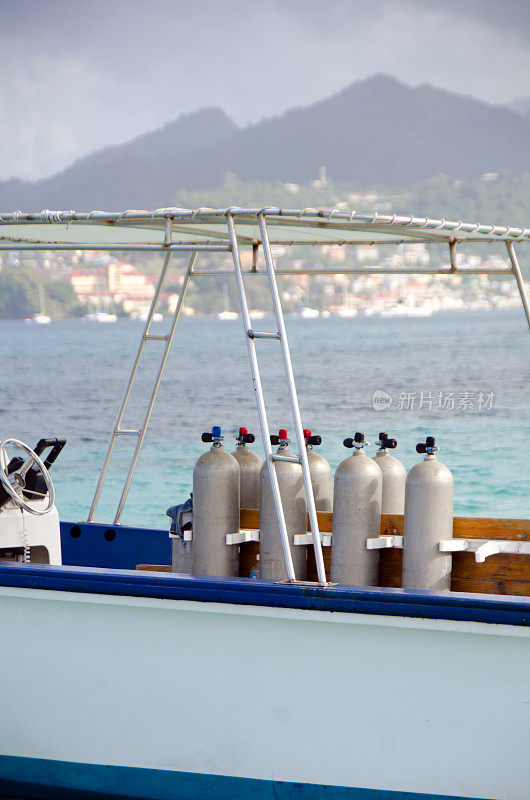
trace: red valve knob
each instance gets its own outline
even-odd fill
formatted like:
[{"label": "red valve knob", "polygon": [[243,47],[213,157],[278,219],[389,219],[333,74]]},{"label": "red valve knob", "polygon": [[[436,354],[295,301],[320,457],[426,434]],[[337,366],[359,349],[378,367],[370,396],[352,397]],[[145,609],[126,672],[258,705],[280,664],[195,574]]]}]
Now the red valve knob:
[{"label": "red valve knob", "polygon": [[287,429],[280,429],[279,432],[279,439],[282,440],[286,440],[287,438]]},{"label": "red valve knob", "polygon": [[310,429],[304,429],[303,432],[304,438],[308,438],[312,435]]},{"label": "red valve knob", "polygon": [[248,431],[246,427],[240,427],[239,430],[239,436],[243,436],[247,435]]}]

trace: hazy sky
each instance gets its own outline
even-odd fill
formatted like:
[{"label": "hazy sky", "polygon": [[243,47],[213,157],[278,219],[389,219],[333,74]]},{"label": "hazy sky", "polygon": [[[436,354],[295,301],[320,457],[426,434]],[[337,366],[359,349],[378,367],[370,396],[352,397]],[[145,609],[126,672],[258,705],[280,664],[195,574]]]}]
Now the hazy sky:
[{"label": "hazy sky", "polygon": [[55,172],[75,158],[105,144],[122,141],[204,105],[221,105],[240,125],[319,99],[376,72],[386,72],[414,85],[425,82],[501,104],[530,93],[530,3],[526,0],[268,0],[259,4],[250,0],[153,0],[149,2],[134,0],[0,0],[0,180],[14,175],[35,178]]}]

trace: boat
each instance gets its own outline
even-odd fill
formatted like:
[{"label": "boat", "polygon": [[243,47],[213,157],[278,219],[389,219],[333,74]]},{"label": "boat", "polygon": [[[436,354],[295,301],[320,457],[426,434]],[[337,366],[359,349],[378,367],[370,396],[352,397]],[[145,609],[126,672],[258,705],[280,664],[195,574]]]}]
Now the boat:
[{"label": "boat", "polygon": [[113,323],[117,321],[117,314],[101,311],[95,311],[84,315],[83,319],[88,322],[104,323]]},{"label": "boat", "polygon": [[234,311],[229,310],[229,304],[228,287],[226,281],[223,285],[223,294],[224,310],[217,314],[217,318],[221,321],[233,321],[238,319],[238,313]]},{"label": "boat", "polygon": [[303,307],[300,311],[300,317],[306,319],[312,319],[320,317],[320,311],[317,309],[309,307]]},{"label": "boat", "polygon": [[[144,310],[138,310],[131,312],[129,316],[132,320],[136,320],[146,322],[149,316],[149,308]],[[162,313],[158,312],[154,312],[152,316],[152,322],[162,322],[164,318]]]},{"label": "boat", "polygon": [[32,316],[31,321],[35,324],[46,325],[51,323],[51,319],[45,312],[45,308],[44,291],[42,286],[39,287],[40,312],[36,313]]},{"label": "boat", "polygon": [[[5,646],[0,663],[3,692],[0,734],[0,794],[16,797],[100,797],[202,800],[224,797],[360,800],[527,800],[530,777],[527,755],[530,697],[530,520],[451,518],[452,535],[441,541],[435,555],[453,553],[451,590],[401,588],[401,553],[407,548],[406,515],[380,513],[378,535],[365,541],[365,549],[380,553],[377,585],[331,584],[329,568],[335,533],[333,512],[316,510],[307,445],[318,438],[303,428],[272,250],[275,245],[305,246],[421,242],[449,247],[451,270],[432,268],[433,275],[460,272],[454,251],[488,242],[507,249],[510,267],[466,269],[465,273],[496,273],[516,281],[530,328],[530,306],[517,254],[530,241],[529,229],[380,214],[268,207],[264,209],[159,209],[154,211],[2,213],[0,249],[159,250],[163,260],[157,288],[114,425],[88,515],[61,521],[55,507],[52,473],[65,441],[43,438],[34,450],[25,443],[7,439],[0,445],[0,536],[0,615]],[[277,488],[276,461],[301,470],[310,526],[291,544],[281,492],[274,490],[267,516],[276,520],[283,557],[283,580],[250,577],[249,557],[255,558],[266,520],[257,508],[242,508],[238,527],[220,545],[240,548],[238,575],[172,573],[173,542],[198,542],[199,514],[176,533],[122,525],[122,516],[190,280],[210,275],[215,254],[233,263],[223,271],[235,278],[265,454],[264,476]],[[273,454],[259,368],[258,345],[275,348],[284,369],[299,455]],[[244,285],[257,270],[243,269],[240,251],[260,247],[274,307],[275,330],[260,331],[252,327]],[[95,517],[116,442],[132,440],[134,451],[114,517],[101,524]],[[174,253],[188,255],[181,292],[168,336],[150,334],[150,325]],[[123,424],[141,358],[162,347],[162,360],[140,422],[131,428]],[[309,547],[313,566],[306,580],[299,580],[291,553],[296,547]],[[9,461],[11,446],[23,451]],[[362,446],[356,435],[347,446]]]},{"label": "boat", "polygon": [[352,318],[356,317],[358,313],[356,308],[351,306],[337,306],[334,311],[335,315],[339,317],[346,318]]},{"label": "boat", "polygon": [[221,312],[217,315],[217,316],[220,321],[232,321],[237,320],[238,316],[237,312],[229,311],[230,310],[225,310]]},{"label": "boat", "polygon": [[48,315],[37,313],[32,316],[31,321],[32,323],[42,325],[46,325],[51,323],[51,319]]},{"label": "boat", "polygon": [[413,318],[427,317],[431,316],[433,312],[432,306],[427,304],[416,306],[408,305],[400,302],[399,304],[383,309],[379,312],[379,316],[384,318],[395,317],[415,317]]}]

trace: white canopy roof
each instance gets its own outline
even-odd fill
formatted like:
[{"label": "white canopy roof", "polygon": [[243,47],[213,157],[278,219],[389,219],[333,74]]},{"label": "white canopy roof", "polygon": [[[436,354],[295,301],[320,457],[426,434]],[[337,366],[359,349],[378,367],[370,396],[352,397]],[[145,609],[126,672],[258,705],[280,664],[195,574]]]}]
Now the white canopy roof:
[{"label": "white canopy roof", "polygon": [[131,210],[114,213],[98,211],[79,213],[72,211],[43,211],[39,213],[16,212],[0,214],[0,246],[38,245],[51,250],[56,245],[74,247],[140,246],[158,247],[170,244],[184,246],[229,245],[226,217],[230,213],[234,218],[238,239],[242,245],[260,242],[258,215],[263,214],[266,218],[270,244],[296,245],[301,244],[393,244],[421,242],[426,244],[464,242],[526,241],[530,239],[530,229],[459,222],[406,216],[373,214],[311,208],[296,210],[268,207],[263,209],[196,209],[164,208],[153,211]]}]

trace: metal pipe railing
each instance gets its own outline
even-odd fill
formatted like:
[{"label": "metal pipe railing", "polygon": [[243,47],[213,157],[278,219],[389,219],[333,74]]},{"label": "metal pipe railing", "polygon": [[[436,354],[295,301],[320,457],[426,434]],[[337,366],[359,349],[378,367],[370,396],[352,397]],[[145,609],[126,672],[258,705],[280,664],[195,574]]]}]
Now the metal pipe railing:
[{"label": "metal pipe railing", "polygon": [[[500,268],[459,268],[455,269],[445,268],[436,270],[432,269],[384,268],[369,267],[365,268],[303,268],[299,269],[275,268],[275,274],[280,276],[295,275],[354,275],[358,276],[363,275],[445,275],[452,276],[456,274],[461,275],[501,274],[513,275],[513,269],[508,267]],[[193,270],[193,276],[222,276],[233,275],[233,269],[222,269],[218,270]],[[266,270],[252,270],[244,270],[243,275],[260,275],[267,276]]]},{"label": "metal pipe railing", "polygon": [[277,475],[272,459],[272,452],[270,440],[270,432],[263,393],[262,384],[254,339],[248,335],[252,328],[240,260],[239,247],[233,218],[229,213],[226,218],[231,245],[234,268],[248,353],[265,455],[277,518],[288,581],[296,581],[296,576],[289,541]]},{"label": "metal pipe railing", "polygon": [[314,221],[332,227],[329,223],[337,222],[354,227],[372,226],[376,228],[405,228],[421,230],[422,235],[439,232],[458,240],[457,233],[470,234],[478,234],[481,240],[488,236],[494,240],[501,241],[507,237],[515,242],[530,238],[530,229],[517,227],[478,224],[406,215],[374,213],[370,214],[334,209],[311,208],[295,209],[284,209],[274,206],[259,209],[234,207],[221,209],[200,208],[195,210],[169,207],[152,211],[132,209],[120,212],[107,212],[99,211],[85,212],[45,210],[39,213],[26,213],[18,211],[0,214],[0,230],[2,224],[25,223],[64,223],[81,221],[120,223],[121,222],[165,220],[169,218],[177,223],[185,221],[191,223],[198,220],[225,218],[228,213],[231,217],[250,218],[254,221],[259,216],[276,217],[278,224],[287,223],[294,218],[301,223],[307,222],[308,217],[313,218],[310,223]]},{"label": "metal pipe railing", "polygon": [[267,224],[264,215],[258,215],[264,257],[267,269],[274,310],[279,333],[286,377],[303,476],[314,549],[317,571],[319,582],[323,584],[327,583],[317,516],[306,447],[290,353],[279,293],[275,277],[275,269],[268,236]]},{"label": "metal pipe railing", "polygon": [[0,243],[0,251],[94,251],[99,252],[114,251],[144,251],[188,253],[195,252],[229,252],[230,248],[228,244],[209,244],[201,243],[197,244],[191,243],[166,245],[162,244],[72,244],[62,243],[58,244],[42,243],[21,243],[13,242],[9,244]]},{"label": "metal pipe railing", "polygon": [[530,306],[522,273],[518,261],[514,246],[512,242],[507,242],[507,249],[512,265],[513,273],[516,279],[524,310],[529,328],[530,328]]}]

